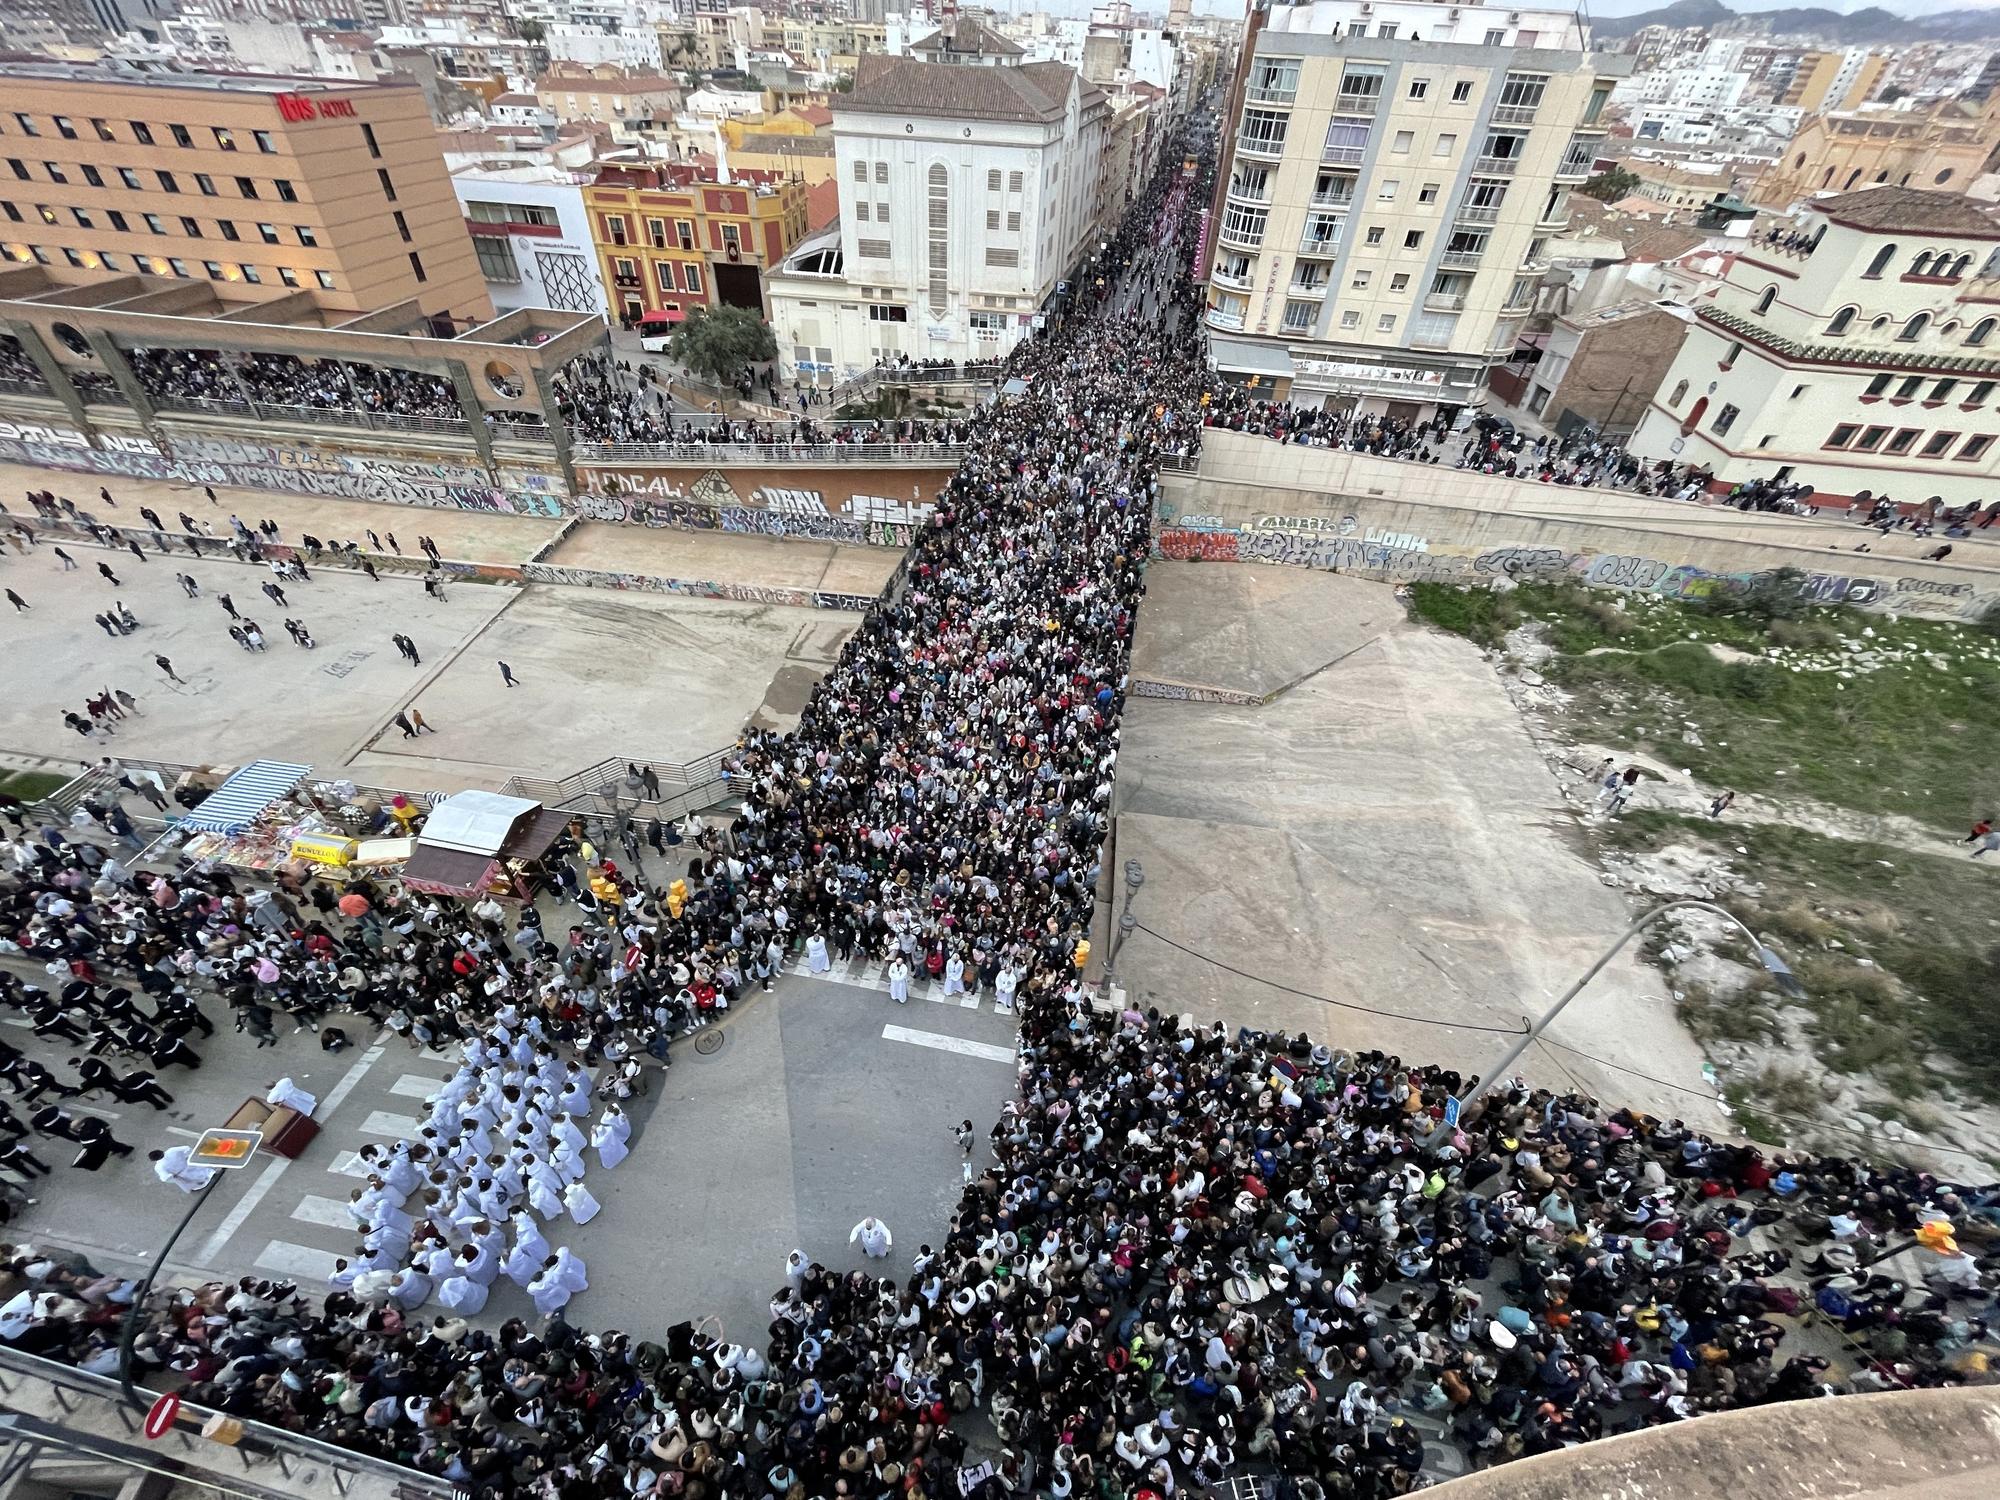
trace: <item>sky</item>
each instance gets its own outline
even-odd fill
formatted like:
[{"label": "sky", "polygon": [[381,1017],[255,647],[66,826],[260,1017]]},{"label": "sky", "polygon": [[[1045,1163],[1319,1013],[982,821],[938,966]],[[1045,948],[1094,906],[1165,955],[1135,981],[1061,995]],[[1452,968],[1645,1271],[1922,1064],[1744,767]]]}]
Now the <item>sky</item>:
[{"label": "sky", "polygon": [[[1961,0],[1721,0],[1739,13],[1746,14],[1772,10],[1809,7],[1848,13],[1875,5],[1892,13],[1908,17],[1930,16],[1953,11],[1977,9],[1981,6],[1964,4]],[[1624,16],[1662,7],[1668,0],[1588,0],[1588,14],[1604,17]]]}]

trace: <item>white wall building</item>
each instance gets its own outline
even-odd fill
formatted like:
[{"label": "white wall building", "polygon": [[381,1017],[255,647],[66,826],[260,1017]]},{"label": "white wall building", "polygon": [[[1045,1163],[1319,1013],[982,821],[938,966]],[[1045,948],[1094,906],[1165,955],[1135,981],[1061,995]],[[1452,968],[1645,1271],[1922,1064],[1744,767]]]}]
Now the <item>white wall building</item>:
[{"label": "white wall building", "polygon": [[954,63],[866,57],[852,93],[835,97],[833,127],[841,210],[837,230],[804,242],[767,282],[782,361],[787,367],[846,376],[894,354],[961,361],[999,358],[1011,350],[1083,259],[1097,249],[1101,165],[1111,108],[1102,92],[1062,64],[1023,62],[1021,48],[970,20],[960,20],[951,35]]},{"label": "white wall building", "polygon": [[606,315],[608,308],[581,190],[589,175],[551,166],[491,163],[454,170],[452,178],[495,309],[502,314],[522,307]]},{"label": "white wall building", "polygon": [[571,24],[547,27],[544,43],[552,62],[570,61],[591,67],[609,63],[635,69],[659,71],[663,63],[658,31],[650,25],[625,27],[614,31],[599,26]]},{"label": "white wall building", "polygon": [[1708,109],[1727,109],[1739,103],[1750,81],[1747,73],[1719,67],[1658,69],[1623,80],[1613,89],[1612,102],[1619,105],[1660,104]]}]

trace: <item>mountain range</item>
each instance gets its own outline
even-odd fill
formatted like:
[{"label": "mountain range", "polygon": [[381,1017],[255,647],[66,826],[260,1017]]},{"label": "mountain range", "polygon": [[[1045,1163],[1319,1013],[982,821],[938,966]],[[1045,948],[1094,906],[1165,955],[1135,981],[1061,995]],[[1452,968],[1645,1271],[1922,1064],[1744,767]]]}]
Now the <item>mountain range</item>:
[{"label": "mountain range", "polygon": [[1737,19],[1752,19],[1766,24],[1773,36],[1807,36],[1832,43],[1847,44],[1920,40],[1935,41],[1968,41],[2000,37],[2000,8],[1963,8],[1928,17],[1903,17],[1874,5],[1845,14],[1825,8],[1807,7],[1740,13],[1718,0],[1674,0],[1668,5],[1626,16],[1593,20],[1592,35],[1605,40],[1626,37],[1651,24],[1670,28],[1711,27]]}]

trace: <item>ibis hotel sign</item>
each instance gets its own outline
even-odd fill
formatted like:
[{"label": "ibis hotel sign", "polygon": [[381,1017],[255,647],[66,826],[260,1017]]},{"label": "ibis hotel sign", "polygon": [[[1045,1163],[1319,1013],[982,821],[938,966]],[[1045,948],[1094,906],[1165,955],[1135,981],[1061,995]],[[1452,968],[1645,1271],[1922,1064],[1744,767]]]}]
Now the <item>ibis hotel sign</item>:
[{"label": "ibis hotel sign", "polygon": [[289,122],[303,122],[318,119],[345,118],[358,118],[353,101],[346,99],[332,99],[314,100],[298,94],[286,93],[275,97],[282,118]]}]

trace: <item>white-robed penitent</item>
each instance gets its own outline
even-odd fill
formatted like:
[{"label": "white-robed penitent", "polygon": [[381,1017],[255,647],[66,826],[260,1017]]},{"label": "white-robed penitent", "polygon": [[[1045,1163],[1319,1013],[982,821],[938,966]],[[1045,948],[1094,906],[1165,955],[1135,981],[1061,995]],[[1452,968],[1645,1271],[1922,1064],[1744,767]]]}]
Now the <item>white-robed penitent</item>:
[{"label": "white-robed penitent", "polygon": [[954,952],[946,961],[944,973],[944,993],[948,996],[964,995],[965,991],[963,980],[965,966],[962,959]]},{"label": "white-robed penitent", "polygon": [[909,995],[910,971],[908,964],[899,957],[890,966],[888,972],[890,998],[899,1003],[907,1003]]},{"label": "white-robed penitent", "polygon": [[810,973],[821,974],[828,972],[831,966],[825,939],[822,935],[815,933],[806,940],[806,952]]},{"label": "white-robed penitent", "polygon": [[545,1317],[553,1315],[566,1305],[572,1294],[568,1287],[564,1285],[556,1268],[552,1266],[544,1270],[528,1285],[527,1290],[539,1314]]},{"label": "white-robed penitent", "polygon": [[565,1246],[555,1250],[556,1270],[564,1284],[573,1294],[589,1289],[584,1259]]},{"label": "white-robed penitent", "polygon": [[450,1277],[441,1284],[437,1294],[439,1303],[448,1310],[468,1317],[482,1311],[488,1296],[488,1286],[465,1275]]},{"label": "white-robed penitent", "polygon": [[629,1134],[629,1122],[623,1114],[613,1115],[608,1114],[594,1126],[590,1139],[592,1146],[598,1151],[601,1166],[607,1170],[614,1168],[622,1162],[629,1153],[625,1142]]},{"label": "white-robed penitent", "polygon": [[303,1115],[310,1116],[318,1104],[315,1096],[296,1085],[290,1077],[280,1077],[266,1095],[266,1102],[276,1107],[288,1107]]},{"label": "white-robed penitent", "polygon": [[563,1203],[577,1224],[587,1224],[600,1211],[601,1205],[580,1179],[568,1186],[563,1195]]},{"label": "white-robed penitent", "polygon": [[864,1254],[873,1259],[887,1256],[892,1248],[892,1238],[888,1227],[881,1221],[871,1216],[859,1222],[850,1232],[850,1243],[859,1242]]}]

